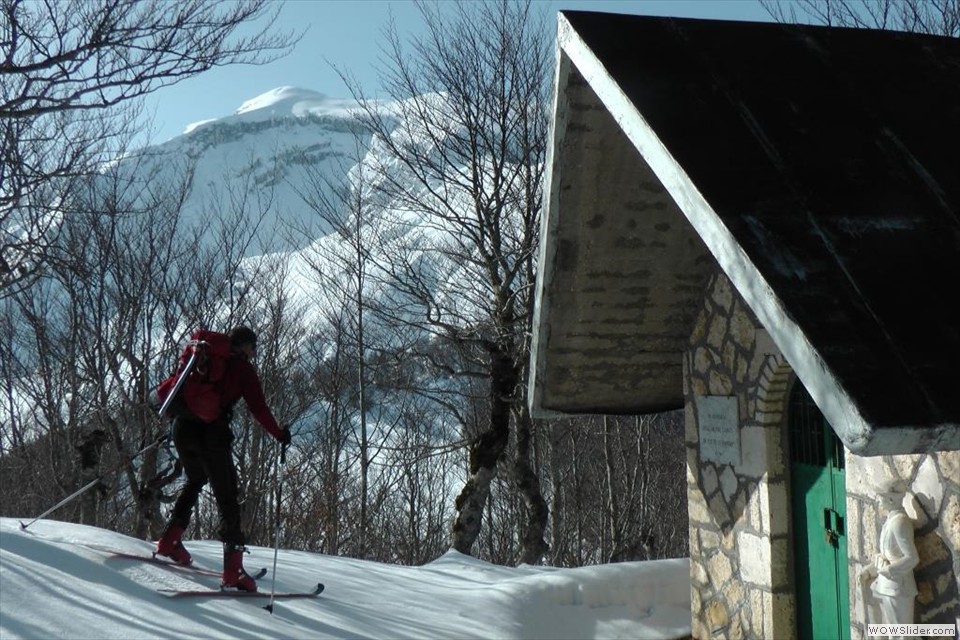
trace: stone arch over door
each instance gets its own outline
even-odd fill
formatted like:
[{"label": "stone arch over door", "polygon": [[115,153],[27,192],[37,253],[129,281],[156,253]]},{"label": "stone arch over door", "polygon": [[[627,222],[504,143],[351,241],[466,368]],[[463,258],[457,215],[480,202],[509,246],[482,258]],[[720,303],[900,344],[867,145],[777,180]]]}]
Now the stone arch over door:
[{"label": "stone arch over door", "polygon": [[[684,359],[685,428],[688,474],[688,513],[690,522],[691,590],[694,638],[796,638],[797,598],[794,584],[791,529],[790,467],[786,420],[790,388],[796,375],[767,332],[721,273],[710,284]],[[737,455],[730,459],[703,455],[700,424],[703,397],[725,398],[726,406],[735,397],[738,410],[736,438],[732,442]]]},{"label": "stone arch over door", "polygon": [[[757,381],[757,421],[769,428],[771,452],[769,456],[770,500],[770,526],[772,535],[782,535],[785,552],[780,558],[782,565],[772,567],[772,588],[775,606],[764,612],[777,618],[776,628],[786,630],[790,637],[809,638],[817,636],[810,623],[811,609],[820,611],[818,603],[811,604],[809,549],[817,547],[811,542],[836,546],[833,569],[841,574],[843,579],[838,579],[836,613],[841,639],[850,638],[849,611],[847,582],[845,488],[842,477],[835,488],[831,485],[830,503],[807,508],[804,502],[797,503],[797,491],[803,496],[818,489],[809,483],[813,469],[807,467],[807,475],[798,474],[795,459],[812,456],[809,448],[804,455],[795,432],[791,446],[791,427],[798,428],[796,410],[791,416],[791,400],[796,403],[799,395],[806,401],[807,420],[819,420],[819,434],[832,449],[831,455],[839,457],[842,472],[844,453],[842,445],[785,359],[778,353],[771,353],[766,358]],[[828,535],[839,527],[843,535],[828,541]],[[758,346],[763,340],[766,332],[758,330]],[[823,463],[814,453],[809,462]]]},{"label": "stone arch over door", "polygon": [[767,435],[767,514],[772,549],[770,602],[763,607],[765,616],[773,617],[772,623],[765,628],[776,628],[778,637],[794,637],[796,632],[796,599],[793,581],[793,561],[790,543],[792,526],[790,509],[787,413],[790,389],[797,376],[763,329],[756,329],[757,350],[766,353],[756,376],[756,403],[753,414],[757,423],[764,428]]},{"label": "stone arch over door", "polygon": [[[813,636],[808,619],[811,606],[809,593],[798,593],[798,583],[803,584],[805,574],[809,575],[808,561],[803,557],[804,567],[798,567],[798,536],[824,535],[824,545],[828,528],[824,526],[822,508],[819,504],[814,515],[807,514],[803,522],[796,522],[794,487],[797,477],[792,472],[791,421],[791,398],[801,391],[812,408],[822,420],[822,415],[789,364],[771,343],[757,379],[757,403],[756,420],[768,429],[771,451],[768,460],[771,538],[779,538],[783,550],[778,567],[775,555],[772,576],[773,606],[765,609],[765,614],[775,617],[775,627],[783,632],[783,637],[809,638]],[[849,606],[844,598],[836,604],[845,608],[840,618],[846,629],[840,638],[849,638]],[[845,509],[833,504],[830,525],[837,526],[838,515],[844,521],[840,526],[846,528]],[[758,328],[757,335],[758,349],[767,338],[764,330]],[[845,575],[847,569],[845,546],[839,563]],[[823,418],[823,426],[835,440],[836,436]],[[845,488],[840,486],[837,496],[841,501]],[[839,456],[843,456],[843,447],[839,444]],[[848,588],[843,584],[844,595]]]}]

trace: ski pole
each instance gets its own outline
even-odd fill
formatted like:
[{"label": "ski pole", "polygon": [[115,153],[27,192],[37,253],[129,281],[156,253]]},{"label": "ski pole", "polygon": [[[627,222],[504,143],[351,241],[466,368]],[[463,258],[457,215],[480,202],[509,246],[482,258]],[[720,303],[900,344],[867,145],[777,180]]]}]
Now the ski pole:
[{"label": "ski pole", "polygon": [[274,535],[274,550],[271,595],[269,604],[263,607],[272,614],[273,610],[274,597],[276,592],[276,582],[278,555],[280,527],[281,519],[281,503],[282,489],[285,472],[285,456],[288,444],[281,443],[280,459],[279,463],[281,468],[278,471],[278,481],[276,495],[275,524]]},{"label": "ski pole", "polygon": [[76,498],[100,483],[104,477],[113,473],[121,469],[124,465],[150,450],[158,446],[170,436],[165,433],[152,443],[105,472],[72,494],[68,496],[32,520],[28,523],[20,522],[21,530],[25,530],[34,523],[48,515]]},{"label": "ski pole", "polygon": [[171,403],[177,396],[187,377],[192,370],[196,359],[196,350],[194,350],[173,388],[164,401],[159,411],[159,417],[162,418],[165,414]]}]

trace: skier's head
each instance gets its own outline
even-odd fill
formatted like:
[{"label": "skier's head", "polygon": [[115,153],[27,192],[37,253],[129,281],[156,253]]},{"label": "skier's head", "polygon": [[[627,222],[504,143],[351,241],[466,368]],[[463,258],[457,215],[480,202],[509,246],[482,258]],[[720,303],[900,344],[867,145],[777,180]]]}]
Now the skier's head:
[{"label": "skier's head", "polygon": [[250,346],[255,351],[257,343],[257,336],[255,332],[248,327],[242,325],[233,329],[230,333],[230,343],[232,348],[237,349],[241,349],[246,346]]}]

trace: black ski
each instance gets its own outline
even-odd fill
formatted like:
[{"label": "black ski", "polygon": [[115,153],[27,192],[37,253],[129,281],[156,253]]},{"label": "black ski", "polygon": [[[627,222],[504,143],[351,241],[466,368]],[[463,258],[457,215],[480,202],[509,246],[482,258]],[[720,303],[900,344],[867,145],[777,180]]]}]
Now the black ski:
[{"label": "black ski", "polygon": [[268,598],[272,597],[277,599],[308,598],[316,597],[324,591],[324,585],[319,582],[313,590],[300,592],[275,592],[263,591],[251,592],[228,589],[206,589],[190,590],[158,589],[159,593],[171,597],[218,597],[241,598]]},{"label": "black ski", "polygon": [[[140,561],[152,563],[167,568],[205,576],[216,577],[221,577],[221,572],[215,570],[198,567],[194,565],[182,565],[155,556],[113,551],[109,551],[110,557],[114,558]],[[266,575],[268,571],[266,568],[261,568],[255,573],[249,575],[255,580],[259,579]]]}]

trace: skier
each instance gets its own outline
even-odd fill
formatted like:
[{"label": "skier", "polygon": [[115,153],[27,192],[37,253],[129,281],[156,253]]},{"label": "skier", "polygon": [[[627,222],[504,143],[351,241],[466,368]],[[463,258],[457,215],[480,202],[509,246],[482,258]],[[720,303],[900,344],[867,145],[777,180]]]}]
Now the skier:
[{"label": "skier", "polygon": [[259,378],[251,362],[256,353],[257,337],[254,330],[240,325],[229,333],[230,351],[223,378],[216,386],[220,396],[221,416],[212,422],[205,422],[186,411],[177,416],[173,423],[173,439],[186,476],[186,482],[177,499],[169,521],[157,545],[155,555],[167,557],[180,565],[192,564],[192,557],[182,544],[182,536],[189,523],[192,511],[204,486],[210,482],[219,509],[221,522],[218,534],[223,543],[224,559],[221,586],[251,592],[257,591],[256,581],[243,569],[243,554],[246,550],[238,497],[237,473],[234,464],[231,445],[234,437],[229,425],[233,407],[241,397],[255,418],[271,435],[285,446],[290,443],[291,435],[288,428],[281,428],[267,406]]}]

